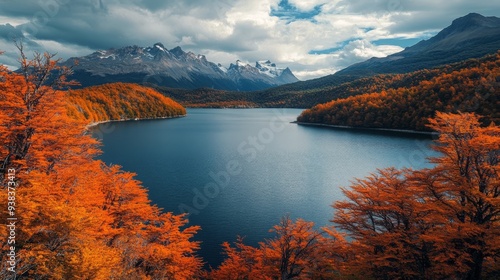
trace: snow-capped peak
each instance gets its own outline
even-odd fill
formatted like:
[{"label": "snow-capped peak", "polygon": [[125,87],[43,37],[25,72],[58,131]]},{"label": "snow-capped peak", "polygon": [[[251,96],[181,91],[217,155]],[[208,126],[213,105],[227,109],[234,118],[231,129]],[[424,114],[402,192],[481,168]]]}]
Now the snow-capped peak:
[{"label": "snow-capped peak", "polygon": [[166,52],[167,51],[164,47],[163,44],[159,43],[155,43],[154,46],[156,48],[157,48],[162,51]]},{"label": "snow-capped peak", "polygon": [[99,50],[94,53],[100,59],[106,59],[110,58],[115,59],[116,57],[114,53],[106,51],[107,50]]},{"label": "snow-capped peak", "polygon": [[210,86],[232,90],[256,90],[297,81],[288,68],[283,72],[270,61],[261,61],[250,63],[245,60],[235,60],[228,67],[208,61],[206,56],[188,51],[183,51],[180,46],[169,50],[160,43],[156,43],[149,46],[141,47],[136,45],[119,48],[112,48],[105,50],[97,50],[91,54],[80,58],[72,58],[64,64],[69,66],[75,60],[81,61],[76,69],[91,73],[92,78],[86,80],[87,76],[83,76],[88,85],[100,83],[107,81],[128,81],[129,74],[138,74],[149,76],[168,77],[168,86],[192,88]]},{"label": "snow-capped peak", "polygon": [[250,65],[239,60],[237,60],[236,63],[237,66],[240,67],[245,67]]},{"label": "snow-capped peak", "polygon": [[228,69],[221,64],[219,62],[217,65],[220,70],[225,73],[229,72],[228,71]]},{"label": "snow-capped peak", "polygon": [[235,64],[231,63],[228,69],[230,70],[233,69],[237,71],[239,71],[243,69],[248,69],[255,68],[250,65],[250,64],[240,61],[242,60],[237,60]]},{"label": "snow-capped peak", "polygon": [[256,62],[256,66],[255,67],[263,74],[265,74],[271,77],[278,77],[282,74],[285,69],[286,68],[278,68],[275,63],[273,63],[269,60],[262,60],[264,61],[260,61]]}]

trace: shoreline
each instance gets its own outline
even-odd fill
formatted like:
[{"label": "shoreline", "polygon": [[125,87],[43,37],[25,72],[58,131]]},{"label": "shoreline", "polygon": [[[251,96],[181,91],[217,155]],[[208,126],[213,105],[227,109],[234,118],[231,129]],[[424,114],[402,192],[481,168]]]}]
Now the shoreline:
[{"label": "shoreline", "polygon": [[390,132],[395,133],[408,134],[426,136],[432,137],[433,136],[437,136],[440,134],[436,132],[431,132],[411,130],[400,129],[378,128],[374,128],[356,127],[348,126],[334,125],[318,123],[313,123],[293,121],[292,123],[300,125],[325,127],[338,129],[351,130],[365,131],[372,132]]},{"label": "shoreline", "polygon": [[[289,123],[291,123],[299,125],[310,126],[324,127],[337,129],[350,130],[354,130],[372,132],[389,132],[396,133],[417,135],[426,136],[430,137],[440,135],[436,132],[431,132],[411,130],[400,129],[378,128],[374,128],[358,127],[326,124],[293,121]],[[181,118],[188,116],[187,114],[182,115],[164,117],[144,118],[134,118],[115,120],[107,120],[103,121],[93,122],[85,126],[86,130],[87,129],[106,123],[119,122],[135,121],[154,120]],[[236,108],[239,109],[253,109],[251,108]],[[220,108],[208,108],[211,109],[222,109]]]},{"label": "shoreline", "polygon": [[177,118],[182,118],[187,116],[187,114],[183,114],[185,115],[170,116],[166,117],[142,118],[134,118],[115,120],[107,120],[103,121],[93,122],[85,126],[86,130],[87,129],[106,123],[119,122],[136,121],[151,120],[172,119]]}]

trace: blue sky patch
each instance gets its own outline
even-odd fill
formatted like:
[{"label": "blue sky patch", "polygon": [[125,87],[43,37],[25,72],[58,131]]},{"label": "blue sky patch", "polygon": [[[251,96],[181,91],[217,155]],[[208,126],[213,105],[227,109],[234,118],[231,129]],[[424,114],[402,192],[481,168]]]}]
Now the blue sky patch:
[{"label": "blue sky patch", "polygon": [[405,48],[411,46],[412,46],[423,40],[430,38],[429,36],[424,36],[426,37],[410,38],[399,38],[381,39],[373,41],[372,40],[372,44],[377,45],[394,45],[399,46]]},{"label": "blue sky patch", "polygon": [[341,50],[347,45],[351,42],[356,40],[360,40],[362,38],[353,38],[339,43],[338,46],[330,48],[318,50],[311,50],[307,53],[309,54],[314,55],[326,54],[330,54]]},{"label": "blue sky patch", "polygon": [[[434,35],[434,34],[430,35],[420,37],[416,38],[398,38],[382,39],[371,41],[372,44],[377,46],[384,45],[392,45],[399,46],[404,48],[412,46],[416,44],[422,40],[428,39]],[[329,54],[340,51],[347,45],[351,42],[356,40],[360,40],[363,38],[351,38],[351,39],[341,42],[335,47],[328,48],[324,49],[314,49],[309,51],[308,54],[314,55]]]},{"label": "blue sky patch", "polygon": [[308,20],[312,22],[316,22],[314,19],[315,16],[321,13],[321,4],[315,7],[310,11],[305,12],[300,10],[296,7],[288,2],[288,0],[282,0],[279,4],[277,9],[272,8],[270,14],[271,15],[287,21],[287,23],[293,22],[299,20]]},{"label": "blue sky patch", "polygon": [[320,50],[311,50],[307,53],[309,54],[314,55],[326,54],[330,54],[340,50],[345,46],[339,46],[341,47],[336,47]]}]

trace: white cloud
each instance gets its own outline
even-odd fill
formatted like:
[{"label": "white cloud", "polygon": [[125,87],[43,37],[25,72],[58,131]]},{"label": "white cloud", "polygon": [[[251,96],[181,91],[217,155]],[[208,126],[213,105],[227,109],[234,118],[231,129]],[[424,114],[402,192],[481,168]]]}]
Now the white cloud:
[{"label": "white cloud", "polygon": [[348,43],[338,54],[339,58],[346,62],[345,64],[349,65],[360,61],[368,59],[372,57],[384,57],[388,55],[402,50],[402,47],[384,45],[386,46],[376,46],[372,44],[366,40],[356,40]]},{"label": "white cloud", "polygon": [[[75,0],[66,5],[61,5],[57,13],[51,16],[32,38],[50,52],[58,52],[62,57],[79,56],[97,49],[135,45],[147,46],[160,41],[169,49],[179,45],[189,51],[206,55],[208,60],[226,65],[236,60],[249,61],[269,59],[281,66],[289,66],[295,74],[303,80],[332,73],[354,63],[375,56],[383,56],[402,50],[397,46],[376,46],[372,42],[380,39],[401,38],[422,38],[449,25],[453,19],[471,12],[478,12],[487,15],[500,15],[500,6],[489,0],[455,0],[446,2],[406,0],[287,0],[305,15],[313,11],[314,17],[292,20],[271,15],[278,7],[280,0],[215,0],[211,1],[199,0],[169,1],[143,0]],[[31,5],[29,0],[4,1],[0,14],[0,22],[11,23],[14,27],[27,22],[44,9],[40,5]],[[0,56],[0,63],[13,64],[13,55]],[[0,39],[0,49],[9,50],[9,42]],[[310,54],[312,50],[322,51],[320,55]],[[321,5],[320,11],[314,9]]]},{"label": "white cloud", "polygon": [[[298,68],[304,70],[294,71],[294,73],[300,80],[305,80],[332,74],[350,65],[363,61],[372,57],[384,57],[388,55],[402,50],[402,47],[387,45],[375,45],[366,40],[355,40],[350,42],[345,46],[339,50],[328,54],[314,55],[307,55],[296,64],[301,66]],[[293,63],[292,67],[296,65]]]},{"label": "white cloud", "polygon": [[5,52],[0,56],[0,63],[6,66],[11,70],[14,70],[19,68],[19,63],[17,59],[18,55],[18,53],[14,46],[12,42],[3,40],[0,40],[0,50]]},{"label": "white cloud", "polygon": [[15,18],[4,16],[0,16],[0,23],[8,23],[14,26],[16,26],[25,22],[27,21],[25,19],[21,19]]},{"label": "white cloud", "polygon": [[294,74],[299,80],[306,80],[318,77],[321,77],[333,74],[339,70],[341,69],[327,68],[323,68],[325,69],[321,69],[306,71],[295,71]]},{"label": "white cloud", "polygon": [[57,56],[60,57],[69,57],[76,56],[74,57],[82,56],[86,55],[92,52],[93,52],[93,50],[88,48],[73,44],[63,44],[59,42],[48,40],[38,40],[37,43],[41,45],[40,49],[47,50],[54,50],[53,53],[57,52]]}]

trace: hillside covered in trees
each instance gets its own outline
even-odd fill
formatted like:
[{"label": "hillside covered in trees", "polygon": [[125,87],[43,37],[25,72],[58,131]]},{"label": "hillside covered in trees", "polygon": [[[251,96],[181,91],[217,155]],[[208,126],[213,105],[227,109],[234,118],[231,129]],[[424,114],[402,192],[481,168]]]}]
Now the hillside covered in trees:
[{"label": "hillside covered in trees", "polygon": [[245,108],[260,107],[260,105],[252,101],[253,92],[247,92],[227,91],[208,88],[201,88],[192,90],[186,89],[171,88],[163,87],[152,84],[146,84],[150,87],[175,100],[183,105],[183,106],[193,108]]},{"label": "hillside covered in trees", "polygon": [[156,91],[150,88],[141,86],[136,84],[114,83],[74,90],[66,91],[66,99],[68,102],[68,115],[77,119],[82,119],[88,122],[96,122],[114,120],[160,118],[164,118],[180,116],[186,114],[186,109],[176,102]]},{"label": "hillside covered in trees", "polygon": [[[427,119],[434,116],[435,111],[454,112],[475,112],[483,116],[483,123],[500,122],[500,67],[500,53],[478,60],[470,60],[457,64],[438,69],[419,71],[406,76],[414,82],[408,83],[393,83],[383,91],[375,84],[373,89],[364,94],[341,99],[334,100],[324,104],[317,105],[310,109],[304,111],[298,118],[299,122],[371,128],[380,128],[426,130]],[[422,80],[417,77],[428,77]]]},{"label": "hillside covered in trees", "polygon": [[[77,120],[68,115],[67,93],[59,90],[73,83],[64,80],[67,69],[58,67],[51,55],[36,54],[33,61],[21,56],[21,74],[16,74],[0,66],[0,181],[2,185],[0,196],[1,205],[0,216],[3,221],[0,234],[2,263],[0,273],[1,279],[92,279],[193,279],[201,269],[202,261],[194,254],[200,245],[190,239],[200,228],[188,225],[185,216],[166,213],[150,202],[145,188],[133,178],[134,174],[123,171],[119,166],[108,166],[95,158],[100,152],[97,141],[84,133],[85,125],[91,120],[106,120],[114,115],[100,115],[91,109],[98,108],[98,98],[104,94],[91,89],[86,91],[89,96],[78,96],[79,92],[73,93],[75,100],[84,101],[90,107],[83,110],[94,116],[85,121]],[[116,91],[134,88],[138,90],[134,95],[141,91],[140,87],[124,85],[109,86]],[[100,105],[111,110],[120,110],[114,106]],[[134,111],[139,103],[132,104],[129,108]],[[132,116],[144,116],[137,112],[130,112]],[[121,91],[126,100],[127,92]]]}]

